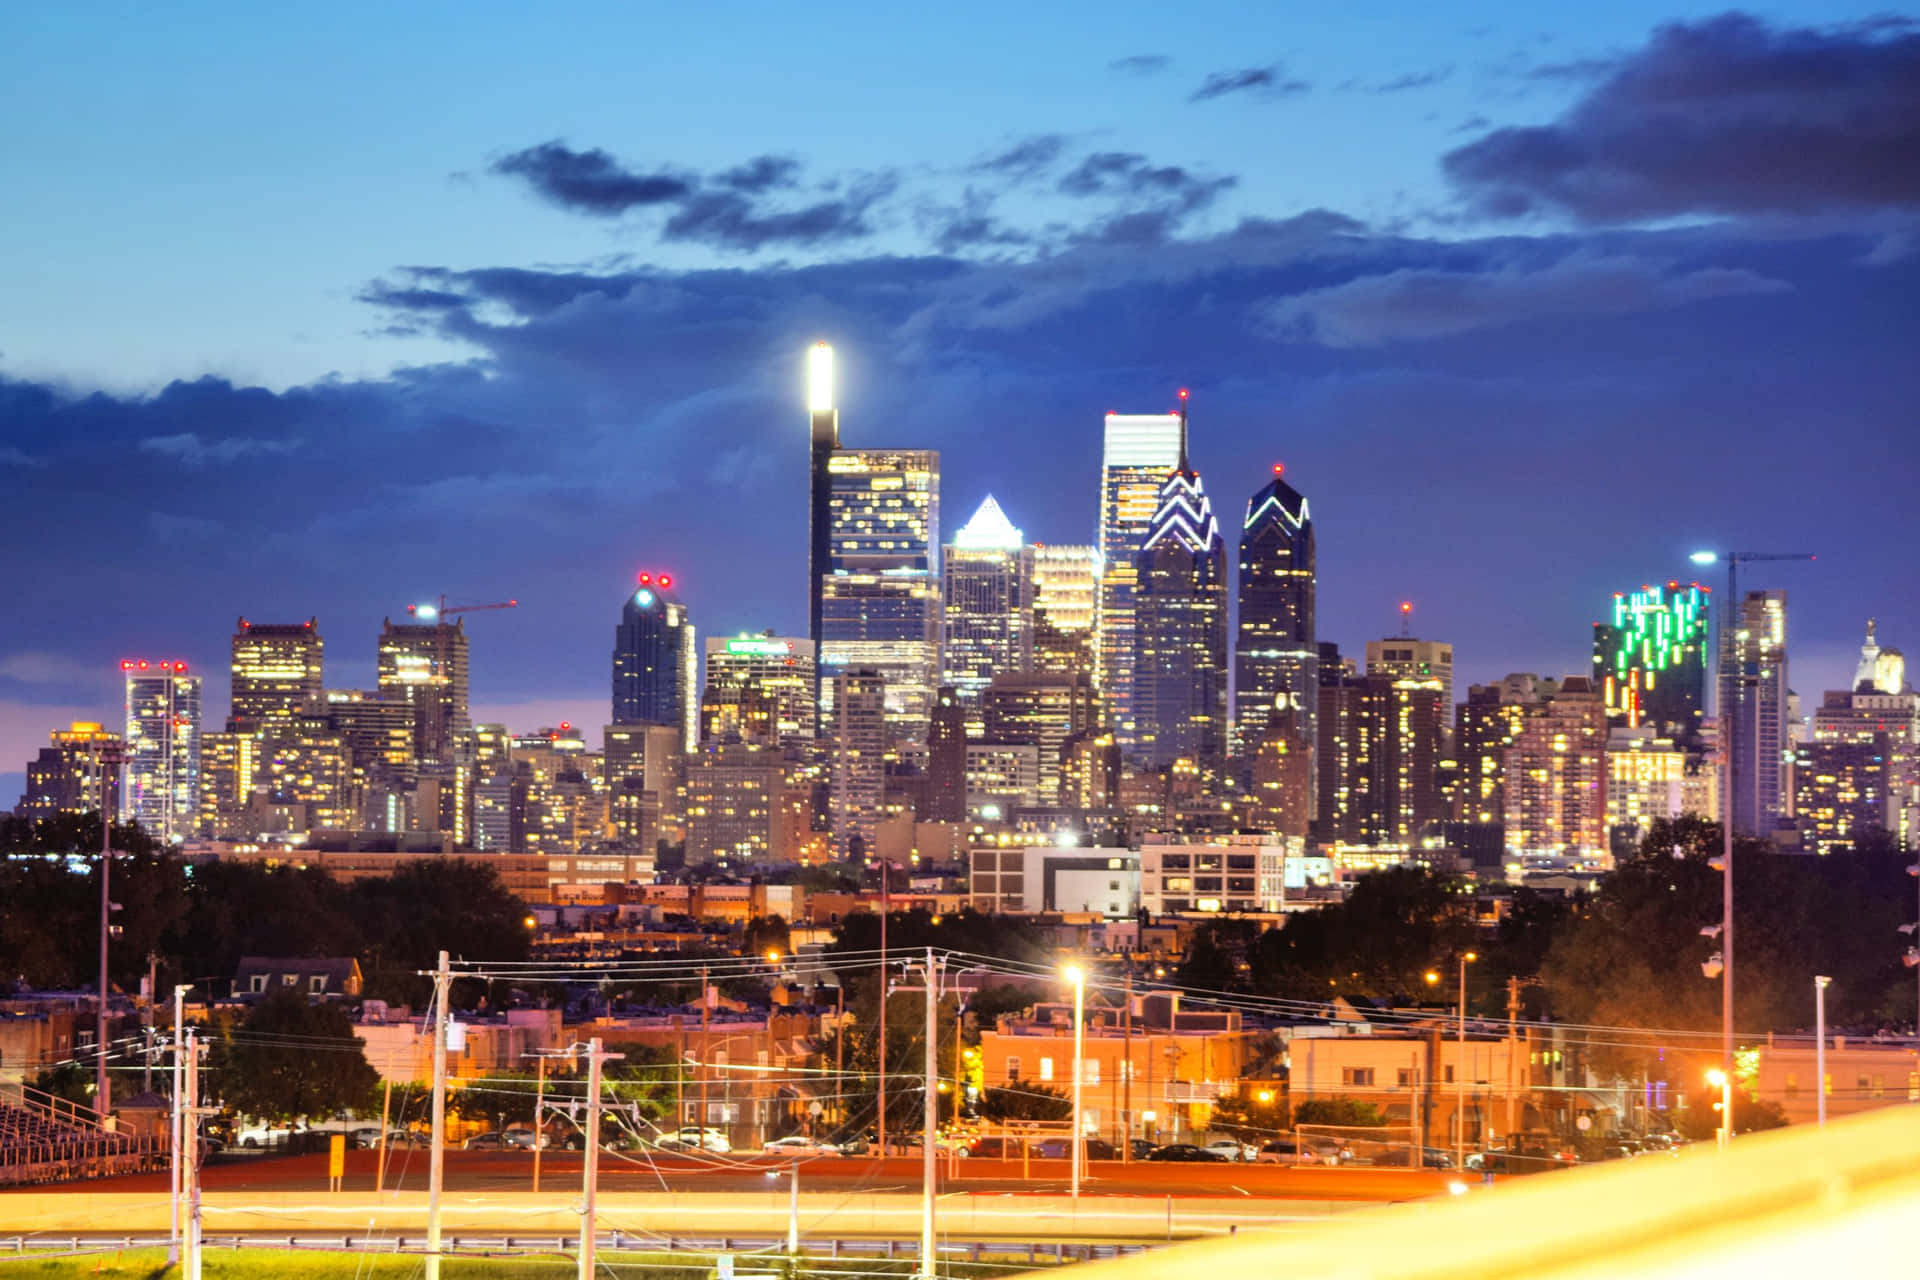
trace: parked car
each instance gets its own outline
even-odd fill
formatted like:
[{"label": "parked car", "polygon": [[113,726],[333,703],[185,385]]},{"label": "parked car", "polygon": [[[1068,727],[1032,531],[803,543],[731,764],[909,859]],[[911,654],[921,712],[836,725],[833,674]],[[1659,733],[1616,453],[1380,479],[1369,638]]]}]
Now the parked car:
[{"label": "parked car", "polygon": [[[1059,1159],[1071,1159],[1070,1140],[1063,1136],[1044,1138],[1035,1146],[1033,1154],[1036,1158]],[[1111,1144],[1097,1138],[1085,1139],[1084,1158],[1088,1160],[1109,1160],[1117,1158],[1117,1152]]]},{"label": "parked car", "polygon": [[1130,1154],[1131,1158],[1136,1160],[1145,1159],[1150,1152],[1158,1145],[1148,1139],[1142,1138],[1131,1138],[1129,1142]]},{"label": "parked car", "polygon": [[507,1145],[503,1134],[496,1132],[487,1132],[471,1136],[463,1142],[462,1148],[466,1150],[505,1150]]},{"label": "parked car", "polygon": [[1021,1159],[1023,1140],[1018,1138],[999,1136],[987,1136],[975,1140],[969,1149],[971,1155],[976,1158],[993,1159]]},{"label": "parked car", "polygon": [[842,1154],[840,1146],[824,1139],[795,1134],[765,1142],[762,1148],[762,1154],[781,1156],[821,1156]]},{"label": "parked car", "polygon": [[260,1122],[249,1121],[238,1125],[235,1130],[235,1145],[247,1149],[254,1149],[272,1146],[284,1146],[288,1144],[294,1131],[291,1127],[273,1126]]},{"label": "parked car", "polygon": [[1205,1144],[1205,1149],[1216,1152],[1228,1161],[1237,1162],[1253,1159],[1257,1154],[1257,1149],[1234,1139],[1229,1138],[1213,1140]]},{"label": "parked car", "polygon": [[1304,1147],[1292,1139],[1275,1139],[1267,1142],[1260,1147],[1255,1156],[1255,1162],[1295,1165],[1316,1165],[1322,1163],[1321,1158],[1309,1145]]},{"label": "parked car", "polygon": [[390,1130],[387,1136],[388,1148],[420,1148],[429,1147],[432,1141],[430,1133],[407,1129]]},{"label": "parked car", "polygon": [[1172,1143],[1154,1149],[1145,1158],[1151,1161],[1178,1162],[1228,1162],[1228,1157],[1217,1151],[1187,1143]]},{"label": "parked car", "polygon": [[659,1147],[698,1150],[713,1154],[726,1154],[732,1151],[732,1145],[725,1133],[718,1129],[688,1126],[657,1138],[655,1145]]},{"label": "parked car", "polygon": [[539,1149],[544,1150],[550,1149],[552,1145],[551,1137],[544,1133],[538,1133],[530,1127],[515,1127],[504,1130],[502,1137],[506,1149],[529,1151],[535,1150],[536,1137]]},{"label": "parked car", "polygon": [[357,1149],[370,1149],[378,1147],[381,1137],[381,1129],[377,1126],[364,1126],[349,1130],[347,1135],[350,1146]]},{"label": "parked car", "polygon": [[[971,1140],[944,1135],[935,1135],[935,1150],[938,1155],[954,1154],[963,1158],[970,1154]],[[914,1132],[889,1141],[889,1147],[910,1154],[916,1153],[923,1147],[924,1137],[920,1132]]]}]

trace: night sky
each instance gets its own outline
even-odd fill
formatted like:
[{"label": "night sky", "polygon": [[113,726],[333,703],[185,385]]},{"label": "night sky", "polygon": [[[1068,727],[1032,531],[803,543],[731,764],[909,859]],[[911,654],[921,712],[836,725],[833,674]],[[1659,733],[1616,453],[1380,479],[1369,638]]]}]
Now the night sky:
[{"label": "night sky", "polygon": [[805,629],[803,349],[823,337],[840,349],[843,443],[941,449],[948,533],[991,491],[1032,540],[1092,541],[1102,414],[1167,409],[1190,386],[1194,461],[1230,526],[1277,461],[1311,502],[1319,540],[1320,635],[1356,653],[1414,600],[1416,633],[1456,643],[1456,689],[1512,671],[1579,672],[1611,592],[1692,574],[1696,547],[1819,553],[1743,580],[1790,591],[1791,681],[1809,705],[1848,679],[1866,618],[1919,659],[1920,24],[1807,0],[1750,13],[1632,0],[1561,13],[1530,5],[735,5],[715,13],[637,5],[34,7],[12,11],[0,53],[0,113],[9,123],[0,249],[0,474],[7,601],[0,615],[0,805],[49,729],[78,717],[120,722],[119,658],[186,658],[208,677],[207,727],[220,724],[233,620],[320,620],[331,687],[370,685],[380,619],[438,595],[521,606],[471,617],[475,718],[598,725],[608,716],[608,651],[624,590],[640,568],[673,572],[701,630]]}]

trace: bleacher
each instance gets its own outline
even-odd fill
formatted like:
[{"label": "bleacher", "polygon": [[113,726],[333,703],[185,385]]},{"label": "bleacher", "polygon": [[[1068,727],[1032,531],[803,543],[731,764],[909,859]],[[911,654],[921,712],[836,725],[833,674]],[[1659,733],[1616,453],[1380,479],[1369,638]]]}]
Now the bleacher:
[{"label": "bleacher", "polygon": [[24,1086],[9,1086],[0,1092],[0,1185],[52,1183],[109,1176],[164,1167],[168,1158],[164,1142],[104,1129],[87,1113],[58,1098]]}]

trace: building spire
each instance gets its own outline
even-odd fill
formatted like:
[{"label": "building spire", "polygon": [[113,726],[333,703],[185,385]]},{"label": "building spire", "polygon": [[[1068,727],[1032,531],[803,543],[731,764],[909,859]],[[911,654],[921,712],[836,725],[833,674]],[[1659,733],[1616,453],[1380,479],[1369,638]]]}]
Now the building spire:
[{"label": "building spire", "polygon": [[[1876,619],[1868,618],[1866,626],[1866,632],[1854,678],[1853,687],[1856,691],[1863,685],[1878,689],[1880,680],[1879,661],[1881,650],[1876,641]],[[1897,692],[1897,690],[1882,690],[1882,692]]]}]

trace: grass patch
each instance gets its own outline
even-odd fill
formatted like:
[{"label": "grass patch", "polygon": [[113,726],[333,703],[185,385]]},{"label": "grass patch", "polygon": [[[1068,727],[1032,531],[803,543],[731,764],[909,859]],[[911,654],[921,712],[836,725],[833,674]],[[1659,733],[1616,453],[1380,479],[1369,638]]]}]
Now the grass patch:
[{"label": "grass patch", "polygon": [[[208,1249],[203,1260],[203,1280],[405,1280],[423,1275],[424,1263],[418,1255],[336,1253],[259,1249]],[[135,1249],[57,1257],[0,1256],[0,1280],[89,1280],[103,1276],[123,1280],[176,1280],[180,1271],[166,1266],[165,1250]],[[547,1255],[490,1258],[449,1258],[442,1262],[442,1280],[571,1280],[578,1272],[573,1260]],[[632,1280],[712,1280],[716,1273],[711,1255],[620,1252],[599,1254],[600,1272]],[[910,1259],[807,1257],[801,1261],[805,1276],[912,1276],[916,1266]],[[1024,1252],[999,1260],[942,1262],[940,1274],[960,1280],[985,1280],[1012,1275],[1026,1266]],[[784,1275],[784,1259],[776,1255],[736,1253],[735,1275]],[[1047,1269],[1054,1264],[1043,1258],[1034,1268]]]}]

